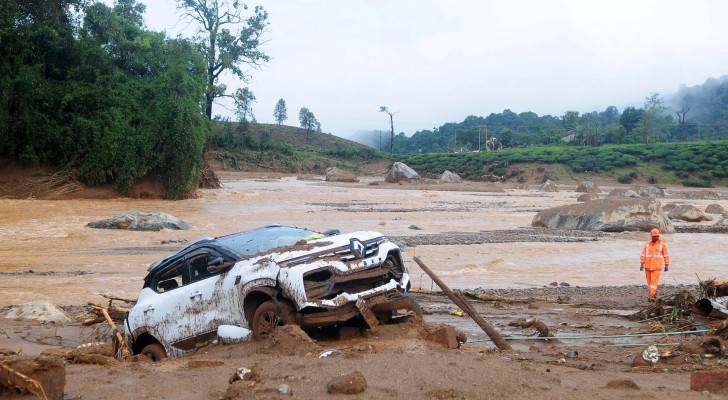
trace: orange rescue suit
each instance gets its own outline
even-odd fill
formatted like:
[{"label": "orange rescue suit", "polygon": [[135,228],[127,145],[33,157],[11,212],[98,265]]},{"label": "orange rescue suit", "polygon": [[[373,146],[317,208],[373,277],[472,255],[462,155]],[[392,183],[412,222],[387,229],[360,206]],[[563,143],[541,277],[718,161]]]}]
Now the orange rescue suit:
[{"label": "orange rescue suit", "polygon": [[669,265],[670,263],[667,246],[660,240],[654,242],[650,241],[644,244],[642,253],[640,258],[641,264],[643,264],[645,269],[646,279],[648,287],[648,295],[651,299],[656,297],[660,275],[664,265]]},{"label": "orange rescue suit", "polygon": [[649,271],[662,270],[665,265],[669,265],[670,263],[667,246],[660,239],[655,242],[649,241],[644,244],[642,253],[640,259],[641,264],[643,264],[645,269]]}]

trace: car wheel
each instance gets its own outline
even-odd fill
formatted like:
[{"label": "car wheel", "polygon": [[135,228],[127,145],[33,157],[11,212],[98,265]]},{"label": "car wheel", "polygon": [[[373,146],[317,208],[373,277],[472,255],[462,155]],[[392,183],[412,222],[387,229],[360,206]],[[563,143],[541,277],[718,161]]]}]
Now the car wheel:
[{"label": "car wheel", "polygon": [[153,362],[157,362],[167,357],[166,351],[162,345],[158,343],[153,343],[146,346],[142,349],[140,354],[144,356],[148,359]]},{"label": "car wheel", "polygon": [[255,339],[263,339],[269,337],[277,327],[291,322],[290,317],[291,312],[286,305],[280,305],[273,301],[269,300],[262,303],[256,310],[253,317],[252,328]]}]

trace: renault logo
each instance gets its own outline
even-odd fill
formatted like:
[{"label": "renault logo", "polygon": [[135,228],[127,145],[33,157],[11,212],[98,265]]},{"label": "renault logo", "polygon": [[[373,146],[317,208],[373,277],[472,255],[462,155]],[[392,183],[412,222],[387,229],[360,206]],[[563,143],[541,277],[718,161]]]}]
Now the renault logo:
[{"label": "renault logo", "polygon": [[356,259],[363,258],[365,254],[366,250],[365,246],[360,240],[356,239],[350,239],[350,251],[354,256]]}]

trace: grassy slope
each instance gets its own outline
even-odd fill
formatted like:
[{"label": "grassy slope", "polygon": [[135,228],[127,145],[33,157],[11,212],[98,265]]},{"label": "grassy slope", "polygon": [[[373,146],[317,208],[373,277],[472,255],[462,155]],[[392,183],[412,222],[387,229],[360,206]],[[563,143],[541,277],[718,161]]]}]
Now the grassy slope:
[{"label": "grassy slope", "polygon": [[267,170],[295,173],[303,172],[320,173],[330,166],[336,166],[357,171],[364,165],[384,160],[384,155],[367,146],[327,133],[310,132],[307,137],[305,129],[291,126],[271,124],[256,124],[249,124],[248,134],[259,140],[267,136],[274,145],[269,148],[256,150],[248,149],[229,150],[225,149],[218,149],[211,152],[211,156],[216,162],[216,168],[235,170]]},{"label": "grassy slope", "polygon": [[706,180],[716,184],[728,184],[728,141],[706,141],[685,143],[664,143],[649,145],[616,145],[597,147],[551,147],[545,146],[507,149],[488,153],[436,153],[405,156],[401,159],[426,176],[434,177],[447,169],[458,173],[468,179],[477,180],[494,180],[500,177],[524,181],[544,178],[557,179],[579,179],[585,176],[599,176],[612,179],[634,172],[638,175],[638,180],[647,181],[651,176],[659,183],[679,183],[689,179]]}]

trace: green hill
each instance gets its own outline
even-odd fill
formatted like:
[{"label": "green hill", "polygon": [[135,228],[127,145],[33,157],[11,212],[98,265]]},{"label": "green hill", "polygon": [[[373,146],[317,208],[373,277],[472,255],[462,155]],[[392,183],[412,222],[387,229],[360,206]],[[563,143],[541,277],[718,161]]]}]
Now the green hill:
[{"label": "green hill", "polygon": [[654,183],[682,183],[687,186],[709,186],[728,183],[728,140],[679,143],[659,143],[648,145],[610,145],[597,147],[557,146],[538,146],[519,148],[508,148],[493,152],[447,153],[426,153],[402,157],[403,161],[425,176],[435,177],[445,170],[453,171],[470,180],[515,180],[524,182],[537,176],[541,179],[559,179],[598,175],[613,178],[623,183],[630,183],[634,179]]},{"label": "green hill", "polygon": [[216,168],[235,170],[263,169],[284,172],[320,173],[330,166],[337,166],[357,171],[362,165],[383,160],[386,155],[375,149],[328,133],[316,132],[307,132],[301,128],[291,126],[271,124],[218,122],[214,126],[208,144],[208,160],[211,160]]}]

